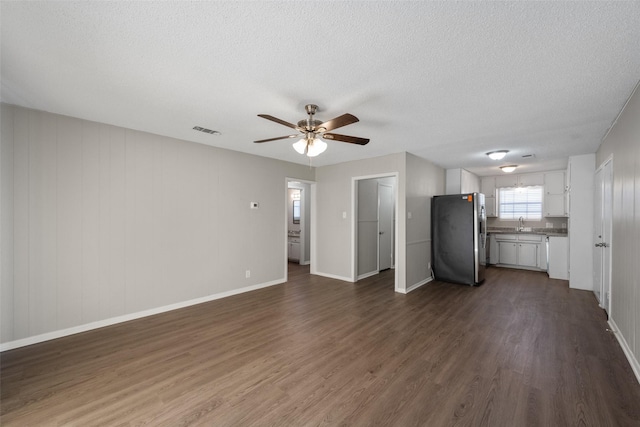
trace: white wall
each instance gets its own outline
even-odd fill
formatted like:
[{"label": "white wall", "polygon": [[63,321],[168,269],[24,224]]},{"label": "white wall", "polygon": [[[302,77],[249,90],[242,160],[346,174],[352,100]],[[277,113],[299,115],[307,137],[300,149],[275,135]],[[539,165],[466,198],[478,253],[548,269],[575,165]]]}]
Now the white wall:
[{"label": "white wall", "polygon": [[[2,104],[1,145],[1,279],[0,298],[2,302],[0,341],[4,343],[76,328],[181,304],[281,282],[285,278],[283,240],[286,234],[282,198],[287,176],[313,181],[315,172],[308,167],[111,126]],[[249,208],[249,201],[259,201],[260,209]],[[245,278],[245,270],[251,270],[251,278]]]},{"label": "white wall", "polygon": [[408,290],[412,290],[431,279],[431,274],[427,264],[431,262],[431,200],[433,196],[443,194],[445,187],[445,171],[426,160],[411,154],[407,154],[406,211],[411,213],[411,218],[406,220],[406,281]]},{"label": "white wall", "polygon": [[[430,240],[430,200],[433,195],[442,194],[445,188],[445,171],[426,160],[408,153],[401,153],[392,155],[318,168],[316,172],[318,217],[318,257],[317,264],[318,274],[348,280],[355,278],[352,268],[353,238],[353,210],[351,184],[354,177],[363,177],[397,172],[397,189],[398,206],[396,217],[398,231],[397,240],[398,251],[395,260],[397,280],[396,288],[397,292],[408,292],[431,280],[427,265],[431,261]],[[406,217],[410,206],[412,215],[410,220]],[[342,217],[343,212],[347,212],[347,218]]]},{"label": "white wall", "polygon": [[633,366],[637,377],[640,382],[640,305],[640,131],[640,92],[637,86],[633,94],[613,127],[597,151],[596,164],[601,165],[609,156],[613,156],[613,216],[611,298],[611,308],[610,319],[618,333],[616,334]]},{"label": "white wall", "polygon": [[595,165],[595,154],[588,154],[584,155],[569,157],[570,178],[570,200],[568,224],[569,242],[569,268],[570,272],[569,281],[569,287],[586,290],[593,290],[593,275],[591,269],[583,267],[587,265],[592,265],[594,245],[593,239],[594,219],[594,187]]},{"label": "white wall", "polygon": [[[353,225],[354,203],[352,190],[353,178],[398,173],[398,218],[404,218],[404,207],[405,153],[391,155],[321,167],[317,168],[316,173],[317,188],[316,197],[316,211],[317,249],[316,266],[312,265],[313,273],[348,281],[354,280],[355,276],[353,257],[354,235]],[[404,221],[399,221],[398,250],[396,266],[401,259],[404,266],[404,248],[405,244]],[[397,271],[398,277],[397,285],[404,289],[404,268]]]}]

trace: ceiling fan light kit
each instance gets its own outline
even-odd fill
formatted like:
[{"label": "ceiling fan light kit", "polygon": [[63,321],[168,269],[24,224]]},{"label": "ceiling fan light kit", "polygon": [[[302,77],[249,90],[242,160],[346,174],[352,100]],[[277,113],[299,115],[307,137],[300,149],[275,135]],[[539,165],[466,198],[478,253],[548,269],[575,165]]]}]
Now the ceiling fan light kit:
[{"label": "ceiling fan light kit", "polygon": [[496,150],[498,151],[494,151],[486,153],[487,156],[494,160],[500,160],[505,157],[505,155],[510,151],[506,150]]},{"label": "ceiling fan light kit", "polygon": [[324,152],[327,148],[327,143],[319,139],[309,139],[303,138],[293,144],[293,148],[300,154],[305,154],[309,157],[314,157]]},{"label": "ceiling fan light kit", "polygon": [[508,173],[510,173],[514,171],[517,167],[517,165],[507,165],[505,166],[501,166],[500,168],[503,172]]},{"label": "ceiling fan light kit", "polygon": [[298,121],[296,125],[266,114],[259,114],[258,116],[297,130],[301,134],[296,134],[254,141],[254,143],[260,143],[282,139],[297,138],[302,134],[302,138],[293,144],[293,148],[300,154],[305,154],[309,157],[314,157],[324,152],[327,148],[327,143],[321,139],[325,139],[361,145],[366,145],[370,139],[330,133],[327,132],[359,121],[358,118],[350,114],[344,114],[331,120],[324,122],[317,120],[313,117],[317,110],[317,105],[313,104],[309,104],[304,107],[309,117],[303,120]]}]

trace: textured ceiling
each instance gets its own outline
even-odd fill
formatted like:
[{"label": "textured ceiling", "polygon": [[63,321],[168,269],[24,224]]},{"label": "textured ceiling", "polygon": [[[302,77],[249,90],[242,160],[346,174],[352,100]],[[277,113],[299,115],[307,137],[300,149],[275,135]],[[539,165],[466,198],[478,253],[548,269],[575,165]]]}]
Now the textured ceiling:
[{"label": "textured ceiling", "polygon": [[[498,164],[520,163],[522,172],[565,167],[569,155],[594,152],[640,78],[640,2],[408,2],[400,1],[340,2],[1,2],[1,98],[4,102],[294,162],[309,163],[291,148],[291,139],[254,145],[253,140],[291,134],[290,129],[256,116],[263,112],[293,123],[305,118],[304,105],[311,102],[319,105],[318,119],[326,120],[349,111],[361,121],[335,132],[371,138],[367,147],[329,141],[328,151],[312,160],[318,166],[406,151],[430,160],[445,168],[463,167],[480,175],[496,174]],[[483,153],[497,149],[512,150],[503,162],[490,161]],[[195,132],[193,125],[221,131],[219,137]],[[523,154],[535,154],[535,159],[521,159]]]}]

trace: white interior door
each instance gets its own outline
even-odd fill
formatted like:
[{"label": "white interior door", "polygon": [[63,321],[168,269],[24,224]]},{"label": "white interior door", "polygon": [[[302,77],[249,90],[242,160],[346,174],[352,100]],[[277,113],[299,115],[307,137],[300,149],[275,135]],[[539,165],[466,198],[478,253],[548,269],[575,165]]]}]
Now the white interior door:
[{"label": "white interior door", "polygon": [[378,256],[379,258],[378,267],[379,271],[385,270],[391,268],[393,264],[393,220],[394,200],[393,189],[390,185],[378,184],[378,216],[379,252]]},{"label": "white interior door", "polygon": [[602,308],[610,315],[611,281],[611,259],[612,227],[612,161],[609,161],[601,168],[596,172],[595,181],[595,195],[594,240],[595,244],[593,261],[594,277],[594,292]]},{"label": "white interior door", "polygon": [[603,302],[602,297],[603,259],[601,247],[602,241],[602,229],[603,187],[603,169],[598,169],[595,176],[594,203],[594,222],[593,241],[595,245],[593,252],[593,273],[594,293],[601,306]]}]

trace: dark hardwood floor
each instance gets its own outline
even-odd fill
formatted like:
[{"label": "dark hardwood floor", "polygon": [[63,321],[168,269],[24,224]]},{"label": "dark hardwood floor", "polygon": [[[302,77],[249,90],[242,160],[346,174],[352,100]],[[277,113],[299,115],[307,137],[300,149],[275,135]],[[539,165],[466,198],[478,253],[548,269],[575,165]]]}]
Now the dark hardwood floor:
[{"label": "dark hardwood floor", "polygon": [[354,284],[308,275],[308,267],[291,265],[288,283],[7,352],[1,354],[1,425],[8,426],[72,425],[78,426],[125,425],[305,426],[310,425],[477,426],[640,426],[640,388],[592,293],[569,289],[566,281],[548,279],[544,273],[489,268],[485,285],[475,288],[435,281],[407,295],[394,293],[392,270]]}]

